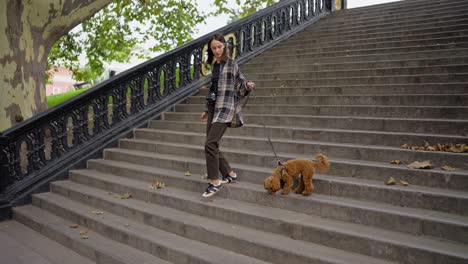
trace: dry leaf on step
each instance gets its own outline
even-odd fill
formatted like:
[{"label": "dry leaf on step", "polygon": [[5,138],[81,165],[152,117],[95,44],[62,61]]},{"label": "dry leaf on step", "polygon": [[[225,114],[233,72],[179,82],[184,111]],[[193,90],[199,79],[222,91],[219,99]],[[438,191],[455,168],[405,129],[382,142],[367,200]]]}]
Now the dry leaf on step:
[{"label": "dry leaf on step", "polygon": [[401,146],[401,148],[406,149],[410,149],[411,147],[407,144],[405,144]]},{"label": "dry leaf on step", "polygon": [[83,239],[87,239],[90,238],[86,235],[80,235],[80,238]]},{"label": "dry leaf on step", "polygon": [[409,186],[409,183],[406,181],[401,180],[399,181],[400,185],[405,186]]},{"label": "dry leaf on step", "polygon": [[465,152],[465,149],[466,145],[464,144],[458,144],[454,145],[451,145],[449,149],[449,151],[456,153],[461,153]]},{"label": "dry leaf on step", "polygon": [[395,185],[396,184],[396,180],[392,177],[390,177],[385,184],[388,185]]},{"label": "dry leaf on step", "polygon": [[72,224],[68,227],[73,228],[77,228],[80,226],[77,224]]},{"label": "dry leaf on step", "polygon": [[451,167],[451,166],[446,165],[441,167],[442,170],[453,171],[458,170],[458,168]]},{"label": "dry leaf on step", "polygon": [[186,171],[185,174],[185,176],[191,176],[191,175],[190,171]]},{"label": "dry leaf on step", "polygon": [[416,169],[431,169],[432,167],[432,163],[431,165],[430,161],[426,161],[418,162],[420,161],[416,161],[406,166],[409,168]]},{"label": "dry leaf on step", "polygon": [[89,232],[84,230],[82,232],[81,230],[79,234],[81,235],[85,235]]},{"label": "dry leaf on step", "polygon": [[393,160],[389,163],[392,164],[396,164],[397,165],[401,164],[401,161],[399,160]]},{"label": "dry leaf on step", "polygon": [[119,196],[121,197],[118,198],[123,199],[129,199],[133,196],[129,193],[125,193]]},{"label": "dry leaf on step", "polygon": [[161,182],[154,182],[156,183],[152,183],[150,186],[151,189],[161,189],[166,187],[165,183]]}]

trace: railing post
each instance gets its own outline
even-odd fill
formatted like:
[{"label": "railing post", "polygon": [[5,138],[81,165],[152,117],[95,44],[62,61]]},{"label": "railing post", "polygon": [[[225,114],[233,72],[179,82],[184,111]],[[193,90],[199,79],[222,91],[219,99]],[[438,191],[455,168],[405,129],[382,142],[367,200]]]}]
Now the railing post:
[{"label": "railing post", "polygon": [[329,10],[331,12],[335,12],[336,8],[335,7],[336,3],[335,0],[325,0],[325,4],[326,10]]},{"label": "railing post", "polygon": [[2,135],[4,134],[0,133],[0,194],[4,191],[7,186],[9,182],[9,162],[7,154],[8,138]]}]

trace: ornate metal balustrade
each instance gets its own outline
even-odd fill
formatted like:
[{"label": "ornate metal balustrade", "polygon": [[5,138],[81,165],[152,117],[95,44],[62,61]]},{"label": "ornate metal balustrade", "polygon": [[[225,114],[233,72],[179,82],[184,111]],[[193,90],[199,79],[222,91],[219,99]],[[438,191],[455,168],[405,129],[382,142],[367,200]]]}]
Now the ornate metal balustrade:
[{"label": "ornate metal balustrade", "polygon": [[[53,180],[65,178],[69,169],[83,166],[87,159],[99,156],[104,148],[111,146],[121,138],[131,134],[132,128],[144,126],[149,119],[157,117],[161,113],[182,100],[196,93],[208,80],[205,76],[210,73],[203,67],[206,55],[206,43],[211,34],[202,37],[113,77],[70,100],[5,131],[0,137],[0,219],[8,218],[11,206],[29,202],[32,193],[48,190],[48,183]],[[282,40],[303,29],[330,11],[335,2],[330,0],[284,0],[254,14],[218,30],[226,35],[230,48],[231,56],[236,58],[240,64],[278,43]]]}]

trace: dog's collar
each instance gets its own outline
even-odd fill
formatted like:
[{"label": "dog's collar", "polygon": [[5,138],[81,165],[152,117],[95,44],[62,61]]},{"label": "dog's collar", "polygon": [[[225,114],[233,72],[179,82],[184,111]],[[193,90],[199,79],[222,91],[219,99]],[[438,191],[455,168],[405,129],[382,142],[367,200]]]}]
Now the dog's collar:
[{"label": "dog's collar", "polygon": [[287,169],[282,162],[278,160],[278,165],[280,166],[281,170],[281,175],[284,175],[282,174],[287,173]]}]

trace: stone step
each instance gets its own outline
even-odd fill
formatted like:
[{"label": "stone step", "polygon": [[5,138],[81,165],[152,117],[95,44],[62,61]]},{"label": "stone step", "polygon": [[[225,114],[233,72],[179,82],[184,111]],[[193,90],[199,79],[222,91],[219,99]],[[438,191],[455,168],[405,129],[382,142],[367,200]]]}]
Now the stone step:
[{"label": "stone step", "polygon": [[91,264],[96,263],[59,244],[16,221],[9,220],[0,223],[0,243],[1,247],[0,252],[3,264],[25,264],[29,263],[40,264],[61,264],[65,263],[70,264]]},{"label": "stone step", "polygon": [[[255,80],[272,79],[276,80],[291,79],[302,79],[325,78],[342,78],[380,77],[402,75],[410,76],[413,75],[429,75],[433,73],[437,73],[440,76],[444,74],[449,75],[453,73],[461,73],[468,72],[468,64],[461,64],[459,65],[424,66],[420,67],[396,67],[374,68],[338,70],[338,69],[314,71],[311,69],[307,69],[307,71],[297,72],[288,69],[280,73],[263,72],[251,73],[245,75],[250,79]],[[468,78],[462,78],[459,80],[468,81]]]},{"label": "stone step", "polygon": [[[438,190],[424,190],[410,198],[410,194],[392,193],[393,188],[383,190],[384,181],[371,180],[352,178],[351,179],[344,174],[345,177],[337,176],[344,181],[343,186],[338,187],[339,191],[331,194],[337,196],[346,196],[363,200],[367,200],[371,197],[371,201],[376,201],[389,203],[401,206],[416,207],[450,213],[464,215],[468,215],[468,210],[463,206],[468,200],[468,195],[458,191]],[[204,153],[204,146],[174,143],[151,140],[139,139],[141,140],[124,140],[120,142],[121,148],[125,149],[172,155],[178,155],[193,158],[203,157]],[[274,159],[270,153],[262,151],[241,150],[230,147],[225,147],[221,149],[229,161],[238,164],[247,164],[260,167],[265,166],[265,164],[273,164]],[[293,154],[285,152],[279,152],[278,156],[283,161],[296,158],[311,159],[313,154]],[[257,175],[250,177],[247,181],[255,183],[262,184],[265,178],[271,173],[272,169],[268,170],[262,175]],[[327,183],[331,180],[328,175],[321,180],[327,181],[319,187],[321,193],[329,194],[331,188]],[[372,190],[366,190],[369,197],[362,196],[362,184]],[[373,198],[385,192],[388,196],[377,198]],[[400,200],[402,196],[411,200],[410,202]],[[329,173],[333,176],[333,169]],[[417,197],[423,197],[424,201]],[[262,163],[257,161],[262,159]],[[312,149],[310,153],[314,153]],[[465,175],[468,171],[464,171]]]},{"label": "stone step", "polygon": [[[137,181],[124,179],[124,183],[114,187],[117,191],[129,186],[138,190],[135,194],[135,199],[129,199],[125,201],[111,197],[105,191],[70,182],[59,182],[53,185],[54,192],[81,203],[85,203],[97,208],[109,208],[110,213],[127,217],[131,220],[181,236],[215,246],[221,246],[234,252],[265,260],[271,263],[284,263],[289,261],[293,263],[309,263],[313,262],[328,263],[338,263],[342,261],[328,261],[328,259],[339,258],[352,262],[361,261],[371,263],[375,261],[385,263],[376,259],[349,253],[341,250],[333,249],[317,244],[299,240],[283,235],[276,234],[234,223],[229,223],[218,219],[171,208],[166,204],[156,204],[144,197],[151,197],[155,191],[148,190],[149,182]],[[168,187],[162,192],[169,192],[174,191],[182,194],[187,193],[176,190],[172,187]],[[200,195],[194,199],[201,201]]]},{"label": "stone step", "polygon": [[[252,124],[272,126],[302,127],[317,128],[342,129],[363,130],[389,132],[401,132],[451,135],[464,136],[468,135],[468,120],[446,119],[422,119],[400,118],[377,118],[371,117],[339,116],[299,115],[274,115],[244,114],[244,124]],[[188,113],[166,112],[161,116],[161,120],[172,121],[198,121],[200,118],[200,113]]]},{"label": "stone step", "polygon": [[402,42],[398,41],[376,42],[346,43],[346,44],[333,42],[326,46],[310,45],[304,47],[303,45],[291,45],[283,47],[281,44],[273,48],[267,53],[258,56],[258,58],[265,57],[271,54],[280,55],[295,54],[308,54],[321,53],[325,55],[342,52],[343,55],[347,54],[350,55],[362,53],[375,53],[380,54],[385,53],[406,52],[427,51],[431,50],[433,51],[466,48],[468,36],[457,36],[453,37],[446,37],[430,39],[414,40]]},{"label": "stone step", "polygon": [[[17,221],[33,229],[37,232],[73,250],[97,263],[102,263],[131,264],[137,263],[150,264],[169,264],[170,262],[165,261],[142,251],[133,248],[110,240],[91,230],[83,222],[78,229],[70,228],[70,225],[77,223],[73,221],[66,220],[32,205],[27,205],[13,208],[13,218]],[[80,238],[80,231],[87,231],[87,239]],[[70,263],[68,260],[61,263]],[[53,254],[59,254],[57,251]],[[87,214],[91,214],[91,210]]]},{"label": "stone step", "polygon": [[377,22],[369,23],[360,22],[354,23],[346,23],[338,22],[334,25],[328,21],[322,20],[315,24],[313,24],[304,30],[304,33],[317,33],[319,32],[324,34],[359,31],[372,31],[377,29],[394,30],[402,29],[414,25],[430,24],[435,25],[440,25],[451,24],[453,21],[465,19],[467,17],[466,9],[462,8],[459,10],[447,10],[444,14],[440,14],[436,16],[424,15],[416,15],[396,20],[383,21],[376,23]]},{"label": "stone step", "polygon": [[428,9],[424,10],[424,13],[412,12],[410,14],[406,13],[393,14],[391,15],[380,12],[379,14],[373,14],[372,17],[363,17],[356,14],[348,18],[345,14],[350,10],[341,11],[322,18],[315,23],[308,26],[303,32],[297,33],[287,40],[289,40],[303,37],[311,33],[322,33],[326,36],[333,36],[333,33],[342,33],[363,31],[370,30],[369,34],[375,29],[380,28],[382,32],[420,28],[450,26],[456,24],[463,24],[463,19],[466,19],[466,12],[468,9],[468,4],[463,3],[461,4],[455,4],[448,7],[438,7],[431,9],[432,13],[438,13],[431,16]]},{"label": "stone step", "polygon": [[[400,12],[408,10],[420,10],[423,8],[433,8],[443,6],[450,4],[463,3],[463,1],[459,0],[433,0],[429,1],[421,0],[414,0],[410,1],[396,1],[385,3],[365,6],[338,11],[343,13],[352,14],[368,14],[373,12],[386,11],[398,11]],[[333,14],[341,14],[336,12]]]},{"label": "stone step", "polygon": [[[419,194],[425,193],[423,198],[413,194],[407,194],[414,189],[406,188],[410,190],[403,197],[412,196],[415,200],[405,201],[402,197],[400,192],[393,189],[384,189],[389,197],[374,198],[379,195],[364,196],[363,188],[368,188],[370,193],[377,194],[385,187],[385,182],[389,177],[378,181],[385,176],[363,175],[359,174],[351,176],[345,173],[336,173],[335,166],[339,170],[340,166],[349,164],[353,162],[357,165],[366,164],[362,161],[340,160],[332,157],[332,165],[328,176],[318,176],[317,192],[323,194],[350,198],[373,202],[389,203],[396,206],[420,207],[420,208],[455,214],[466,215],[466,209],[463,208],[463,204],[466,199],[466,195],[459,191],[438,189],[432,192],[424,185],[433,183],[424,183],[419,187],[419,183],[423,180],[429,180],[420,178],[415,181],[409,181],[414,188],[424,189]],[[126,146],[121,149],[113,149],[106,153],[105,159],[124,161],[124,157],[134,161],[142,152],[152,156],[148,160],[154,159],[163,164],[157,166],[169,169],[182,170],[186,166],[196,167],[205,160],[200,159],[203,155],[202,146],[196,146],[184,144],[153,142],[141,140],[137,142],[121,142]],[[274,156],[268,153],[255,153],[251,151],[232,149],[222,149],[223,152],[245,181],[263,185],[264,181],[272,172],[276,166]],[[165,156],[175,156],[184,157],[183,161],[190,160],[191,165],[183,165],[179,168],[172,163],[167,165],[164,161]],[[405,170],[406,175],[396,178],[406,180],[411,177],[416,178],[421,176],[402,166],[393,166],[395,172]],[[279,153],[278,158],[284,161],[296,158],[312,159],[313,154],[303,155],[295,155]],[[385,164],[372,163],[374,173],[385,172]],[[467,171],[458,171],[459,181],[466,187]],[[339,179],[334,187],[340,186],[344,189],[331,190],[330,180],[334,177]],[[266,160],[263,164],[244,162],[248,158]],[[434,177],[428,178],[435,183],[438,175],[434,171]],[[204,170],[203,166],[194,172],[200,172]],[[179,151],[172,149],[175,147],[181,147]],[[429,203],[437,201],[437,205]],[[146,149],[142,144],[148,144]],[[141,164],[136,160],[134,164]],[[272,164],[266,169],[267,164]],[[186,152],[181,154],[182,150]],[[423,201],[420,199],[428,199]]]},{"label": "stone step", "polygon": [[[252,105],[262,105],[266,104],[273,105],[306,105],[310,106],[325,105],[334,105],[338,106],[351,105],[378,106],[411,106],[420,107],[424,106],[428,107],[433,106],[453,106],[464,107],[468,106],[468,94],[415,94],[393,95],[361,95],[324,95],[302,96],[254,96],[250,98],[248,103]],[[185,101],[189,104],[193,104],[204,105],[206,102],[206,96],[192,96]]]},{"label": "stone step", "polygon": [[[427,170],[416,170],[407,168],[405,165],[394,165],[387,162],[374,162],[359,160],[349,160],[330,157],[333,164],[327,174],[343,177],[350,177],[374,180],[384,183],[391,177],[407,181],[414,185],[464,191],[468,189],[467,177],[468,174],[466,170],[445,171],[438,168]],[[272,152],[265,152],[255,153],[251,151],[243,150],[233,150],[223,149],[233,162],[233,159],[242,163],[232,163],[231,166],[237,170],[244,176],[258,183],[262,183],[265,178],[277,165]],[[175,156],[167,154],[156,154],[151,158],[144,158],[140,164],[153,164],[150,162],[157,162],[158,166],[170,169],[188,169],[189,164],[185,163],[169,162],[165,160],[166,155]],[[140,156],[140,152],[126,149],[114,150],[105,152],[106,158],[124,161],[128,159],[134,160],[137,165],[140,161],[136,160]],[[266,162],[260,166],[269,168],[265,177],[259,176],[257,167],[249,165],[245,161],[246,157],[241,156],[246,155],[251,158],[257,159],[262,159]],[[295,158],[303,158],[310,159],[316,154],[311,152],[306,155],[296,155],[289,153],[278,153],[278,158],[284,161]],[[196,146],[185,145],[181,146],[182,150],[189,152],[192,157],[203,158],[204,154],[200,155]],[[203,160],[201,168],[195,164],[191,164],[197,169],[190,171],[200,172],[205,170],[205,164]],[[165,148],[161,147],[156,151],[165,151],[171,153],[175,153],[175,149],[168,147]]]},{"label": "stone step", "polygon": [[[458,10],[455,9],[447,10],[442,14],[435,15],[425,14],[417,15],[417,14],[396,19],[392,18],[374,18],[372,22],[364,21],[359,21],[349,20],[345,22],[341,21],[334,22],[323,18],[320,21],[309,26],[304,30],[305,34],[314,34],[321,33],[325,34],[346,32],[361,31],[380,29],[391,29],[397,30],[404,29],[411,26],[413,24],[422,24],[426,23],[427,25],[444,23],[446,21],[461,19],[466,18],[466,7],[462,7]],[[300,33],[296,33],[293,37],[298,37]]]},{"label": "stone step", "polygon": [[[375,84],[371,85],[367,84],[355,85],[325,86],[315,86],[313,83],[307,86],[285,86],[273,85],[269,87],[256,87],[252,96],[271,96],[290,95],[294,96],[301,95],[307,96],[311,95],[330,94],[328,95],[363,94],[445,94],[468,94],[468,85],[465,83],[448,83],[420,84],[416,83],[398,84]],[[200,89],[198,95],[202,96],[206,96],[209,88],[205,87]]]},{"label": "stone step", "polygon": [[401,60],[407,60],[424,59],[446,57],[464,57],[468,56],[468,49],[464,48],[454,49],[438,49],[434,51],[432,50],[421,50],[416,47],[414,51],[402,52],[398,48],[391,52],[383,52],[382,50],[376,49],[374,53],[372,50],[354,51],[351,55],[348,51],[322,52],[306,54],[297,54],[291,53],[286,55],[268,56],[267,54],[263,56],[259,56],[248,63],[255,64],[265,64],[270,65],[275,64],[288,66],[292,64],[297,65],[308,65],[316,63],[326,64],[327,63],[355,63],[360,62],[362,63],[378,61]]},{"label": "stone step", "polygon": [[[257,102],[255,97],[252,97],[243,109],[243,113],[250,114],[267,114],[308,115],[318,115],[339,116],[348,115],[374,117],[384,117],[395,118],[399,117],[414,118],[436,118],[467,119],[468,115],[468,106],[387,106],[351,105],[310,105],[274,104],[261,104]],[[201,103],[197,104],[180,104],[174,107],[177,112],[190,112],[195,113],[201,111]]]},{"label": "stone step", "polygon": [[352,85],[368,83],[372,85],[377,84],[393,83],[393,84],[416,83],[440,83],[463,82],[468,83],[468,73],[460,73],[438,74],[433,74],[405,75],[400,75],[374,76],[346,77],[311,78],[302,79],[296,78],[286,78],[281,80],[271,79],[264,79],[254,80],[257,86],[263,87],[276,85],[280,87],[283,85],[290,86],[296,85],[303,86],[312,84],[321,86],[322,85]]},{"label": "stone step", "polygon": [[[284,138],[294,140],[307,140],[340,143],[348,143],[368,145],[374,145],[396,147],[406,144],[411,145],[422,145],[426,142],[432,145],[439,143],[446,144],[451,142],[455,144],[460,144],[467,141],[467,137],[450,135],[436,134],[400,133],[382,132],[359,130],[334,129],[320,128],[295,127],[275,126],[267,126],[251,124],[247,124],[240,129],[227,129],[226,135],[245,137],[255,137],[264,138],[269,135],[272,138]],[[165,130],[179,132],[206,133],[206,123],[200,122],[188,122],[166,121],[157,120],[149,122],[149,129]]]},{"label": "stone step", "polygon": [[[175,263],[233,263],[259,263],[266,264],[266,262],[229,251],[222,248],[213,246],[190,239],[159,229],[138,222],[127,217],[122,217],[111,213],[103,209],[76,202],[53,193],[41,193],[33,196],[33,205],[43,210],[56,215],[67,220],[75,222],[95,232],[106,236],[115,241],[126,244],[130,246]],[[93,212],[104,212],[100,215],[94,214]],[[92,232],[89,236],[93,236]]]},{"label": "stone step", "polygon": [[[306,55],[316,59],[322,59],[317,62],[306,65],[327,64],[341,64],[328,60],[334,57],[338,60],[344,56],[383,56],[389,53],[396,54],[405,53],[409,56],[384,59],[384,62],[405,66],[414,66],[437,65],[433,60],[442,60],[440,65],[453,64],[458,64],[450,62],[450,58],[458,58],[458,61],[462,61],[467,56],[462,50],[468,48],[467,42],[468,37],[434,39],[419,41],[420,40],[402,43],[398,42],[374,43],[360,43],[347,45],[339,44],[335,46],[302,46],[304,45],[280,47],[281,46],[257,57],[245,65],[248,68],[253,67],[264,59],[279,56],[283,58],[293,57],[299,55]],[[358,64],[365,65],[378,62],[382,62],[382,60],[371,60],[371,57],[365,60],[349,61],[344,61],[348,64]],[[304,63],[284,60],[279,66],[299,66],[301,69]],[[412,53],[421,53],[419,52],[431,53],[430,57],[418,57]],[[461,50],[458,54],[458,56],[454,56],[453,50]],[[421,60],[429,60],[427,64],[422,64]],[[414,58],[409,57],[413,54]],[[270,64],[270,67],[274,66]]]},{"label": "stone step", "polygon": [[[291,72],[294,73],[302,73],[311,72],[330,71],[357,70],[372,69],[376,71],[381,69],[400,68],[405,68],[403,69],[411,68],[434,67],[441,67],[453,65],[468,65],[468,56],[466,57],[436,58],[432,59],[397,60],[360,62],[338,63],[324,63],[302,64],[298,65],[293,63],[276,65],[277,64],[259,63],[260,64],[252,63],[242,65],[241,72],[252,79],[252,74],[260,74],[265,73],[274,74]],[[468,47],[468,41],[465,46]]]},{"label": "stone step", "polygon": [[[462,221],[467,217],[439,213],[427,216],[427,210],[404,208],[394,215],[396,207],[382,204],[364,202],[351,199],[334,198],[329,200],[326,195],[316,194],[306,197],[292,193],[288,196],[278,195],[268,195],[260,184],[254,184],[243,181],[229,185],[216,196],[215,201],[221,198],[229,199],[230,203],[241,204],[245,206],[237,206],[237,211],[247,209],[249,205],[257,207],[267,206],[273,212],[279,209],[287,210],[291,213],[283,214],[284,216],[296,213],[306,214],[315,217],[324,217],[330,221],[333,227],[335,219],[348,221],[358,229],[361,229],[354,224],[365,224],[361,228],[375,229],[367,223],[370,219],[360,216],[361,212],[370,215],[375,214],[389,217],[385,222],[375,223],[385,229],[398,229],[409,235],[423,236],[450,237],[451,242],[466,240],[466,236],[461,233],[455,233],[467,225]],[[163,169],[132,164],[107,161],[97,161],[92,165],[105,172],[96,172],[92,170],[75,171],[71,173],[71,181],[109,190],[115,184],[121,185],[121,189],[134,194],[139,194],[140,199],[147,197],[153,197],[152,203],[163,203],[168,206],[187,211],[216,213],[208,208],[202,208],[192,205],[193,201],[199,201],[211,205],[201,198],[201,194],[206,186],[206,181],[201,179],[196,173],[191,177],[183,176],[184,172]],[[152,195],[146,195],[139,190],[131,189],[128,183],[123,187],[119,178],[124,176],[129,181],[128,177],[149,182],[156,181],[163,181],[168,187],[163,190],[174,189],[194,192],[195,199],[187,199],[187,204],[183,204],[184,208],[174,202],[173,199],[182,199],[181,195],[177,195],[173,198],[163,197],[164,192],[152,192]],[[261,225],[265,228],[270,226],[257,220],[249,221],[240,217],[231,217],[234,213],[225,213],[225,217],[230,217],[232,221],[246,225]],[[357,206],[355,212],[348,215],[339,213],[332,210],[343,207],[345,214],[347,206]],[[412,228],[417,227],[419,231],[405,231],[409,226],[397,226],[393,221],[400,221],[404,223],[410,220]],[[309,234],[305,233],[295,239],[306,240],[316,242]],[[295,201],[301,203],[300,209],[298,206],[286,207]],[[325,245],[340,248],[347,245],[338,246],[334,243]],[[437,232],[433,229],[426,229],[430,226],[437,227]],[[144,186],[139,186],[149,190],[147,182]],[[354,251],[370,255],[368,252]],[[264,210],[252,210],[259,213]],[[216,217],[223,217],[220,212]],[[269,228],[265,230],[272,232]],[[357,230],[353,228],[347,230]],[[322,228],[326,228],[326,224]]]},{"label": "stone step", "polygon": [[454,28],[450,31],[444,31],[432,29],[428,29],[427,32],[422,31],[418,33],[412,32],[395,32],[392,34],[373,34],[372,36],[360,35],[348,36],[345,38],[336,37],[336,38],[322,38],[312,35],[307,38],[309,39],[290,40],[280,44],[282,48],[300,45],[303,45],[304,48],[308,47],[327,46],[335,46],[338,44],[345,44],[354,45],[366,43],[375,43],[382,42],[382,43],[391,41],[396,42],[396,41],[405,42],[418,40],[421,41],[431,39],[455,37],[463,37],[467,35],[466,25],[456,28]]},{"label": "stone step", "polygon": [[[219,237],[218,230],[230,230],[241,234],[247,230],[256,235],[263,232],[273,233],[281,236],[282,243],[291,241],[290,245],[294,245],[306,241],[376,257],[407,262],[407,252],[424,251],[424,246],[429,247],[429,253],[436,244],[440,249],[452,244],[440,242],[423,236],[416,237],[396,232],[390,232],[358,225],[323,219],[308,215],[275,208],[271,208],[233,200],[229,200],[218,197],[209,204],[200,197],[200,192],[182,190],[172,185],[163,190],[153,191],[148,189],[149,181],[123,178],[125,185],[119,182],[116,187],[106,187],[106,191],[113,188],[121,190],[129,186],[135,194],[136,199],[130,199],[126,201],[109,197],[102,189],[97,189],[73,182],[57,182],[53,184],[52,191],[76,201],[90,203],[95,207],[108,208],[113,213],[138,219],[131,220],[143,221],[147,224],[184,236],[189,236],[193,239],[202,239],[207,240],[204,235],[197,234],[197,229],[202,229],[213,236]],[[207,184],[198,179],[187,180],[179,176],[172,180],[198,186]],[[218,243],[228,246],[234,251],[245,242],[221,242],[209,240],[205,243]],[[368,243],[367,239],[376,243],[376,248],[352,245],[357,242]],[[97,175],[102,175],[112,186],[118,177],[105,175],[98,172]],[[92,171],[78,171],[73,177],[79,177],[83,174],[88,175],[97,172]],[[394,239],[401,236],[406,237],[405,243],[395,243]],[[237,239],[235,235],[228,231],[222,236],[232,236],[228,240]],[[400,254],[388,255],[389,250],[382,250],[384,246]],[[167,176],[161,176],[158,180],[175,177]],[[250,238],[251,244],[259,239]],[[248,239],[252,234],[242,234]],[[359,234],[371,233],[375,236]],[[337,242],[345,238],[347,242]],[[329,225],[324,225],[326,221],[330,221]],[[330,249],[318,246],[323,248],[325,252]],[[159,170],[156,174],[165,173]],[[257,232],[250,229],[260,230]]]},{"label": "stone step", "polygon": [[[346,28],[339,31],[328,32],[320,29],[320,23],[318,23],[316,28],[312,25],[307,28],[316,30],[306,30],[301,34],[297,34],[285,41],[285,43],[309,39],[313,39],[313,36],[319,36],[326,39],[331,38],[336,38],[337,36],[344,37],[353,37],[356,35],[362,35],[366,34],[371,37],[385,35],[398,35],[399,31],[401,35],[405,35],[409,31],[414,31],[415,34],[419,34],[425,32],[430,32],[430,29],[440,29],[433,32],[453,31],[454,27],[460,29],[457,25],[466,25],[468,21],[467,17],[456,19],[447,19],[442,22],[433,22],[428,20],[417,23],[406,24],[401,26],[394,26],[390,21],[386,26],[382,26],[378,28],[374,27],[373,29],[359,30],[352,28]],[[462,9],[468,12],[468,5]],[[394,22],[398,22],[396,19]]]},{"label": "stone step", "polygon": [[457,24],[448,26],[410,29],[397,30],[389,32],[365,33],[353,33],[347,34],[344,32],[341,34],[335,34],[323,37],[321,34],[304,34],[296,35],[296,37],[289,39],[281,44],[282,46],[302,44],[315,45],[322,45],[326,43],[342,41],[346,43],[361,42],[364,40],[371,42],[383,42],[391,40],[395,41],[398,40],[408,40],[423,39],[455,36],[457,32],[462,35],[467,35],[461,33],[465,32],[468,27],[468,23],[463,24]]},{"label": "stone step", "polygon": [[362,23],[372,24],[373,22],[407,20],[414,17],[423,18],[427,18],[429,19],[435,17],[442,16],[453,11],[466,8],[466,1],[459,1],[439,3],[432,3],[428,4],[427,1],[420,4],[415,3],[412,7],[407,5],[403,6],[388,7],[384,6],[375,6],[375,10],[360,8],[344,10],[325,17],[319,22],[324,22],[328,25],[338,25],[345,24],[350,25]]},{"label": "stone step", "polygon": [[[324,141],[296,140],[284,138],[271,138],[277,152],[287,153],[302,156],[322,152],[332,157],[345,159],[362,160],[387,163],[393,160],[400,160],[408,164],[414,161],[431,160],[433,165],[439,167],[446,165],[461,168],[468,168],[468,153],[452,153],[436,151],[419,151],[403,149],[398,146],[389,147],[383,146],[374,146],[358,144],[334,143]],[[184,132],[150,129],[139,129],[134,132],[136,139],[142,139],[155,140],[160,142],[175,143],[181,142],[202,147],[205,143],[206,137],[204,133]],[[270,155],[264,157],[262,152],[270,153],[271,147],[268,143],[266,136],[262,137],[227,135],[223,137],[222,147],[226,149],[235,149],[242,145],[244,150],[256,151],[262,158],[254,160],[248,158],[245,163],[260,165],[270,159]],[[201,155],[198,152],[196,156]]]}]

